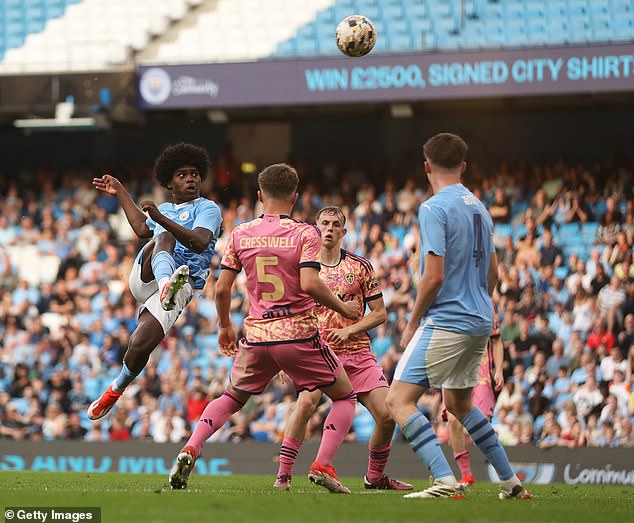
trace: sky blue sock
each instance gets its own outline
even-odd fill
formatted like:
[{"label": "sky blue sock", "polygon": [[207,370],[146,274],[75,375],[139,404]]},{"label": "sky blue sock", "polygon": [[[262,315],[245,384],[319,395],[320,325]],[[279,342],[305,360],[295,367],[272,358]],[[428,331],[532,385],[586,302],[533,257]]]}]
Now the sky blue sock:
[{"label": "sky blue sock", "polygon": [[151,261],[152,270],[156,280],[158,282],[164,277],[170,278],[174,272],[176,268],[174,259],[172,255],[166,251],[160,251],[154,255]]},{"label": "sky blue sock", "polygon": [[123,392],[128,385],[139,375],[135,373],[133,373],[124,362],[122,369],[120,373],[114,381],[113,386],[113,390],[118,393]]},{"label": "sky blue sock", "polygon": [[435,479],[451,476],[453,477],[453,473],[442,451],[432,426],[425,416],[421,413],[417,412],[410,417],[401,429],[418,458],[428,467]]},{"label": "sky blue sock", "polygon": [[494,468],[502,481],[510,479],[514,474],[506,454],[490,422],[478,408],[472,408],[474,409],[461,420],[462,425],[467,429],[473,441],[484,455],[488,461]]}]

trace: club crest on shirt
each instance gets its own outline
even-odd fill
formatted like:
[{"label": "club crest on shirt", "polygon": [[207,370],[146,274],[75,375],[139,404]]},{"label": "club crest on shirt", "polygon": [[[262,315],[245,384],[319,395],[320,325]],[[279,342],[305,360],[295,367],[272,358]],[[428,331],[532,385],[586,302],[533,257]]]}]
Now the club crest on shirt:
[{"label": "club crest on shirt", "polygon": [[352,285],[354,283],[355,279],[355,277],[353,273],[347,273],[345,276],[345,281],[350,285]]},{"label": "club crest on shirt", "polygon": [[180,221],[184,221],[188,219],[189,217],[189,211],[185,210],[187,211],[183,211],[178,217]]}]

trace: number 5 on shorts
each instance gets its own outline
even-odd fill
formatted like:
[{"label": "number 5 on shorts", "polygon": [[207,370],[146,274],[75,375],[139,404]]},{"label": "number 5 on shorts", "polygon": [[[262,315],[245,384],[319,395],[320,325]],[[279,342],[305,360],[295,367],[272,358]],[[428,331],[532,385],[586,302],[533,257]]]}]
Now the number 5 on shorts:
[{"label": "number 5 on shorts", "polygon": [[269,274],[266,271],[266,266],[278,266],[278,256],[267,256],[265,257],[256,257],[257,278],[259,282],[272,284],[274,289],[273,292],[262,292],[261,295],[263,300],[270,301],[277,301],[283,297],[285,291],[284,284],[281,278],[275,275]]}]

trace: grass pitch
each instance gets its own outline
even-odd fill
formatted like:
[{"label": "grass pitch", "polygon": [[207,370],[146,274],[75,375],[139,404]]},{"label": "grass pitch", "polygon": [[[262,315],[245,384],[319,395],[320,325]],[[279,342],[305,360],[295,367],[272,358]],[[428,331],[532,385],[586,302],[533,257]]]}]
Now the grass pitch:
[{"label": "grass pitch", "polygon": [[[485,523],[510,522],[569,523],[602,521],[612,523],[633,522],[634,506],[634,491],[632,487],[606,486],[534,485],[528,486],[534,497],[531,501],[502,501],[497,498],[497,487],[490,483],[480,483],[470,490],[466,500],[434,499],[405,500],[399,492],[364,490],[361,478],[344,478],[344,483],[353,491],[353,495],[335,495],[309,483],[305,476],[294,476],[292,491],[277,491],[272,486],[273,476],[192,476],[189,489],[182,491],[170,491],[164,476],[154,475],[23,472],[1,472],[0,477],[0,501],[2,506],[101,506],[102,522],[169,522],[294,523],[325,523],[456,522]],[[426,481],[413,481],[418,490],[428,485]]]}]

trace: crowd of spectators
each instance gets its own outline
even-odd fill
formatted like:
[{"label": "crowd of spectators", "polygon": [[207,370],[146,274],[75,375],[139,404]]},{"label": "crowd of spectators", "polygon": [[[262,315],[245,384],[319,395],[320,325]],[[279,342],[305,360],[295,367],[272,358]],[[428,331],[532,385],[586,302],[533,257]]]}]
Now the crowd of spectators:
[{"label": "crowd of spectators", "polygon": [[[118,374],[127,343],[136,323],[136,304],[128,290],[127,277],[140,244],[133,235],[115,199],[98,193],[91,187],[91,171],[56,173],[40,167],[15,179],[0,175],[0,439],[120,441],[135,439],[178,442],[186,438],[208,401],[222,393],[232,361],[218,352],[214,284],[228,231],[260,213],[251,184],[216,193],[208,186],[208,195],[223,207],[224,230],[208,283],[153,354],[144,373],[126,391],[113,413],[99,422],[89,422],[84,411]],[[472,165],[464,182],[487,204],[495,223],[495,240],[500,262],[500,281],[494,295],[500,313],[506,383],[497,400],[493,423],[504,445],[634,447],[634,396],[632,392],[634,357],[633,175],[631,168],[611,162],[588,166],[558,164],[502,166],[490,171]],[[390,381],[401,352],[399,341],[414,300],[419,266],[417,208],[430,194],[424,175],[414,168],[403,182],[370,183],[362,168],[321,172],[314,180],[339,179],[341,184],[304,183],[293,215],[309,222],[322,205],[341,205],[349,219],[343,247],[369,259],[376,269],[388,312],[388,321],[371,332],[371,347]],[[295,398],[292,387],[275,379],[265,393],[253,399],[212,437],[218,441],[279,441]],[[167,195],[154,185],[148,168],[131,170],[122,178],[137,201],[148,198],[163,202]],[[444,443],[448,440],[447,428],[439,416],[440,392],[428,391],[419,403]],[[240,326],[249,306],[243,273],[238,277],[231,304],[234,323]],[[371,416],[359,405],[350,440],[367,441],[373,428]],[[329,402],[324,401],[309,424],[307,438],[318,435]]]}]

